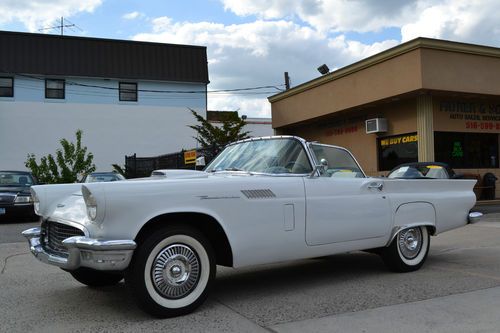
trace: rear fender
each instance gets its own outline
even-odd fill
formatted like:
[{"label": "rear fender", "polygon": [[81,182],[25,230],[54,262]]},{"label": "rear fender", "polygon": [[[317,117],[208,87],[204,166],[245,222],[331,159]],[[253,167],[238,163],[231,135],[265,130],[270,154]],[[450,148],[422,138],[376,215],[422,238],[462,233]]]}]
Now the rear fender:
[{"label": "rear fender", "polygon": [[431,235],[435,234],[436,226],[436,212],[434,206],[427,202],[413,202],[401,204],[396,211],[394,221],[394,226],[391,231],[389,240],[386,245],[389,246],[400,231],[412,227],[421,226],[425,226],[429,227],[429,232]]}]

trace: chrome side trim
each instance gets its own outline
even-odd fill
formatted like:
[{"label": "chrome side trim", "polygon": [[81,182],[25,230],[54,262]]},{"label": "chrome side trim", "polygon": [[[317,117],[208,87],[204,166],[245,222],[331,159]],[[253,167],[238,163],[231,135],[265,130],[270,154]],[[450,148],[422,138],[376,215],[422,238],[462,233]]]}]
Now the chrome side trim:
[{"label": "chrome side trim", "polygon": [[469,224],[473,224],[479,222],[483,215],[482,213],[478,212],[470,212],[468,216],[468,222]]},{"label": "chrome side trim", "polygon": [[123,270],[127,268],[131,260],[137,244],[132,240],[99,240],[80,236],[76,236],[65,239],[63,242],[68,249],[69,254],[67,258],[58,256],[47,252],[43,247],[40,241],[41,232],[41,228],[32,228],[22,232],[22,235],[28,239],[31,253],[39,260],[44,263],[60,267],[67,270],[74,270],[80,267],[86,267],[98,270]]}]

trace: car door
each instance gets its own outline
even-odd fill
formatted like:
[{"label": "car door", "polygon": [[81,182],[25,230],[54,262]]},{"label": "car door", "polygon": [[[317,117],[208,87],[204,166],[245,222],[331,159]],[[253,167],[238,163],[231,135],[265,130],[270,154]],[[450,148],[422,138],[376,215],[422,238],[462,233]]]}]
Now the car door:
[{"label": "car door", "polygon": [[327,145],[311,144],[310,147],[317,162],[322,163],[321,175],[305,178],[306,208],[306,244],[311,245],[318,245],[383,237],[387,234],[391,226],[390,204],[384,190],[384,180],[366,177],[350,153],[345,149]]}]

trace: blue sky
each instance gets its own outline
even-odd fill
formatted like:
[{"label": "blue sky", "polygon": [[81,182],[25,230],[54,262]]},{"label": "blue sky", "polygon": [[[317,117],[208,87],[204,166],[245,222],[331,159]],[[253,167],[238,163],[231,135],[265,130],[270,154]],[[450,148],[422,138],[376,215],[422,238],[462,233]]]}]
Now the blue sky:
[{"label": "blue sky", "polygon": [[[38,32],[39,28],[58,24],[58,17],[63,16],[83,30],[67,29],[66,34],[84,36],[201,45],[206,46],[209,60],[210,90],[274,85],[282,87],[284,71],[288,71],[294,86],[319,76],[316,68],[324,62],[333,70],[420,36],[496,46],[500,46],[500,28],[497,15],[500,11],[500,0],[387,0],[383,1],[363,0],[180,0],[7,0],[0,2],[0,29],[5,30]],[[270,116],[270,107],[266,97],[273,93],[269,89],[258,95],[214,94],[208,96],[208,107],[212,110],[240,110],[240,114],[252,116]],[[56,33],[45,29],[44,33]]]}]

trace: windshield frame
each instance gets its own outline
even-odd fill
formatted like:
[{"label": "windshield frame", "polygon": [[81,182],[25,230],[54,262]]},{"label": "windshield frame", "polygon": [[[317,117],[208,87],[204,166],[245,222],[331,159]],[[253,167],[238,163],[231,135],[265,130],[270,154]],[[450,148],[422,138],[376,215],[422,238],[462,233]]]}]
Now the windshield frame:
[{"label": "windshield frame", "polygon": [[[314,160],[312,156],[306,141],[300,137],[294,136],[284,135],[282,136],[270,136],[251,138],[238,141],[228,144],[204,169],[205,172],[214,173],[231,173],[240,174],[259,175],[263,175],[277,177],[302,177],[310,175],[314,171],[315,165],[313,162]],[[227,149],[232,146],[248,142],[257,141],[280,140],[284,139],[291,140],[295,140],[300,144],[306,155],[307,160],[311,169],[311,171],[304,173],[272,173],[249,171],[243,170],[239,171],[233,170],[209,170],[212,165],[216,162],[218,157]]]},{"label": "windshield frame", "polygon": [[[347,149],[343,147],[334,145],[325,144],[317,142],[313,141],[315,142],[309,142],[307,143],[308,149],[311,153],[312,158],[316,166],[317,165],[321,165],[320,161],[317,161],[316,156],[312,148],[312,145],[315,145],[329,147],[339,149],[344,151],[351,156],[358,168],[361,172],[363,176],[362,178],[369,178],[366,174],[362,168],[360,164],[352,153]],[[321,175],[318,169],[318,175],[321,176]]]}]

